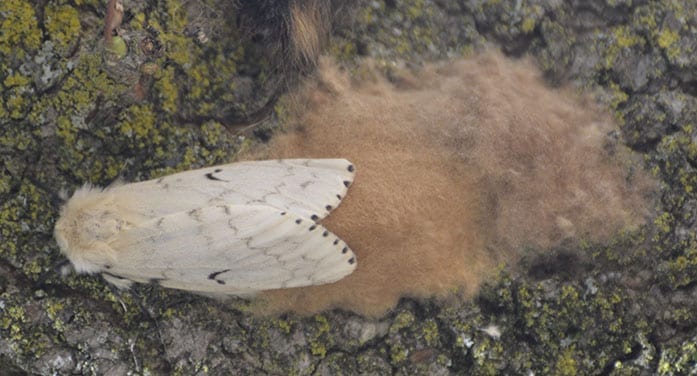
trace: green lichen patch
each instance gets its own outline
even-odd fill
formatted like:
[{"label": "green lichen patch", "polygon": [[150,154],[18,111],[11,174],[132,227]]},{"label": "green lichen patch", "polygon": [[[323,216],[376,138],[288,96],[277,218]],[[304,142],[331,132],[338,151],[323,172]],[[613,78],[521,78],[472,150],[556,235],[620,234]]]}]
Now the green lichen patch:
[{"label": "green lichen patch", "polygon": [[693,59],[689,56],[695,52],[696,45],[694,39],[695,33],[694,26],[696,5],[691,2],[650,2],[637,10],[638,19],[637,26],[642,27],[647,33],[653,46],[660,50],[665,58],[676,67],[683,68],[694,66]]},{"label": "green lichen patch", "polygon": [[[244,117],[251,107],[252,111],[262,107],[264,98],[259,99],[253,97],[249,87],[240,87],[239,67],[246,59],[244,46],[236,41],[237,31],[229,19],[235,14],[225,14],[218,11],[202,25],[199,19],[203,13],[211,11],[210,5],[200,4],[192,4],[192,8],[183,7],[176,1],[161,2],[148,21],[148,27],[156,31],[157,38],[163,47],[165,67],[156,76],[154,97],[158,99],[163,111],[188,119],[214,119],[221,120]],[[196,37],[202,31],[201,26],[208,30],[213,34],[203,45]],[[249,80],[245,84],[252,84]]]},{"label": "green lichen patch", "polygon": [[323,359],[327,354],[327,348],[332,346],[331,337],[327,335],[330,330],[330,325],[325,316],[318,315],[314,317],[316,325],[312,326],[312,331],[309,337],[310,339],[310,349],[312,354]]},{"label": "green lichen patch", "polygon": [[430,374],[443,372],[453,365],[453,356],[450,351],[444,352],[441,348],[443,336],[441,327],[442,323],[435,319],[427,316],[423,317],[417,316],[414,311],[407,309],[408,305],[397,312],[393,318],[385,339],[385,344],[387,345],[386,354],[392,367],[398,369],[405,374]]},{"label": "green lichen patch", "polygon": [[[461,5],[449,4],[440,7],[430,1],[416,0],[361,2],[360,6],[350,9],[356,22],[352,23],[337,33],[330,46],[330,53],[341,61],[351,62],[362,56],[369,56],[375,59],[378,65],[388,70],[396,66],[401,66],[406,62],[417,62],[426,59],[442,58],[451,55],[458,55],[470,50],[473,45],[481,41],[471,14],[464,12]],[[457,21],[443,22],[449,12],[458,14]]]},{"label": "green lichen patch", "polygon": [[506,49],[512,51],[521,46],[519,45],[529,43],[529,37],[543,20],[547,11],[552,7],[544,2],[529,1],[518,4],[502,1],[485,1],[473,6],[477,21],[489,24],[493,24],[492,30],[486,30],[495,38],[502,42]]},{"label": "green lichen patch", "polygon": [[[643,347],[640,334],[646,335],[650,329],[645,319],[633,308],[636,302],[621,288],[607,282],[598,288],[587,282],[582,286],[576,282],[563,283],[557,280],[549,279],[534,283],[512,280],[504,275],[498,285],[489,287],[483,292],[487,304],[505,316],[509,323],[501,339],[509,360],[504,360],[500,366],[515,373],[524,372],[564,374],[586,374],[600,368],[612,369],[617,359],[634,359]],[[472,356],[477,359],[476,351]]]},{"label": "green lichen patch", "polygon": [[0,244],[0,257],[12,261],[14,265],[26,267],[26,274],[36,280],[43,270],[47,261],[39,259],[46,257],[46,247],[27,248],[27,244],[37,244],[37,242],[45,242],[51,232],[52,226],[51,218],[55,213],[51,207],[46,204],[46,192],[40,189],[30,181],[22,180],[17,180],[15,176],[5,175],[1,179],[5,181],[6,193],[2,195],[5,199],[0,205],[0,236],[3,240]]},{"label": "green lichen patch", "polygon": [[44,12],[44,25],[48,38],[55,42],[58,49],[65,50],[77,44],[81,28],[78,11],[70,5],[49,5]]},{"label": "green lichen patch", "polygon": [[660,258],[658,272],[659,281],[672,289],[679,289],[693,284],[697,279],[697,237],[691,229],[695,219],[695,209],[697,205],[697,172],[693,160],[694,141],[697,133],[691,124],[686,124],[676,132],[662,139],[657,148],[658,152],[652,156],[651,161],[658,176],[664,181],[667,188],[663,198],[664,205],[671,209],[657,215],[654,220],[653,253]]},{"label": "green lichen patch", "polygon": [[27,55],[39,48],[42,38],[42,33],[39,27],[35,11],[30,2],[22,0],[7,0],[0,4],[0,40],[0,56],[2,56],[5,63],[0,63],[0,71],[4,71],[7,68],[6,63],[14,59],[22,59]]},{"label": "green lichen patch", "polygon": [[114,65],[118,65],[120,60],[126,56],[128,52],[128,45],[122,37],[118,36],[114,36],[109,42],[105,44],[105,61],[109,64]]},{"label": "green lichen patch", "polygon": [[665,349],[661,354],[657,368],[657,374],[660,375],[671,376],[675,375],[688,374],[692,373],[697,365],[697,338],[693,337],[676,346],[671,346]]}]

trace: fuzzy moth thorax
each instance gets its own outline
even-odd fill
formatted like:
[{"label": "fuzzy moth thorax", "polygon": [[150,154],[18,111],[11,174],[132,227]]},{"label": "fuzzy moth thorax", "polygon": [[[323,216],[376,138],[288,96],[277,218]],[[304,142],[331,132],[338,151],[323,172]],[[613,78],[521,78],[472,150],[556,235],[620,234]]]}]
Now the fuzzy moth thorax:
[{"label": "fuzzy moth thorax", "polygon": [[56,223],[54,230],[54,235],[60,249],[70,260],[78,272],[92,273],[101,270],[104,266],[112,263],[115,258],[115,252],[109,245],[110,241],[128,225],[119,214],[118,208],[114,207],[112,197],[108,192],[88,186],[84,186],[78,190],[68,202],[62,208],[60,217]]}]

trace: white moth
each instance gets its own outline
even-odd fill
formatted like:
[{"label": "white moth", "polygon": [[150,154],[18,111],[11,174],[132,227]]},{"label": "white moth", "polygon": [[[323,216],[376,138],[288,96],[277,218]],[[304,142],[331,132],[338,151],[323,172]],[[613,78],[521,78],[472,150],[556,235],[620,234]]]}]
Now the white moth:
[{"label": "white moth", "polygon": [[263,290],[324,284],[334,282],[350,274],[356,267],[355,255],[344,242],[317,223],[340,204],[354,178],[354,167],[349,161],[342,159],[289,159],[283,160],[242,162],[182,172],[152,180],[100,189],[86,185],[76,191],[62,209],[54,231],[58,245],[79,273],[100,273],[110,282],[122,288],[128,287],[133,281],[144,283],[154,282],[166,287],[211,294],[250,295]]}]

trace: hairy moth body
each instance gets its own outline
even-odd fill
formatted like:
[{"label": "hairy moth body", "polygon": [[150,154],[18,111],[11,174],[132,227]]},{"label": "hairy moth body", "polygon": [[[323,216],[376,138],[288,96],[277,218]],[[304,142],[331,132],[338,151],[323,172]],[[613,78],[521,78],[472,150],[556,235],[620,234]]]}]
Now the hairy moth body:
[{"label": "hairy moth body", "polygon": [[265,290],[332,283],[350,274],[356,267],[355,255],[344,242],[317,222],[326,216],[340,204],[354,178],[354,167],[349,161],[342,159],[288,159],[242,162],[182,172],[152,180],[101,189],[86,185],[78,189],[62,209],[54,231],[58,245],[79,272],[100,273],[110,282],[125,288],[133,282],[155,282],[167,287],[203,293],[238,295],[248,295]]}]

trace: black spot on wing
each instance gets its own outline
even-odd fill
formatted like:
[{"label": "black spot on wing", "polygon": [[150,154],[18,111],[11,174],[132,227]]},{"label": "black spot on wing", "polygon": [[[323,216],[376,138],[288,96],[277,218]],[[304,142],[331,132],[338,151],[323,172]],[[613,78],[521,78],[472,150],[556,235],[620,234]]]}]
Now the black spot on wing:
[{"label": "black spot on wing", "polygon": [[348,171],[350,172],[354,172],[355,170],[354,166],[353,165],[349,165],[347,168]]},{"label": "black spot on wing", "polygon": [[217,169],[212,173],[206,173],[205,175],[207,179],[215,181],[222,181],[226,182],[226,180],[221,179],[215,176],[214,173],[218,173],[222,171],[222,169]]},{"label": "black spot on wing", "polygon": [[325,208],[327,211],[330,211],[334,208],[330,205],[326,205]]},{"label": "black spot on wing", "polygon": [[319,218],[319,216],[315,214],[314,213],[311,217],[311,218],[313,221],[317,221]]},{"label": "black spot on wing", "polygon": [[348,263],[352,265],[353,264],[355,263],[355,259],[356,258],[352,257],[348,260]]},{"label": "black spot on wing", "polygon": [[300,224],[302,221],[302,219],[296,219],[295,223],[298,224]]},{"label": "black spot on wing", "polygon": [[313,225],[309,227],[309,231],[312,231],[316,229],[318,227],[315,225]]},{"label": "black spot on wing", "polygon": [[352,182],[350,181],[344,181],[343,183],[347,188],[350,187],[350,186]]},{"label": "black spot on wing", "polygon": [[348,248],[346,247],[345,246],[342,250],[342,254],[346,254],[348,252]]},{"label": "black spot on wing", "polygon": [[227,269],[223,270],[209,274],[208,279],[210,280],[214,280],[219,284],[223,285],[226,284],[224,280],[221,280],[217,279],[218,274],[219,275],[230,271],[230,269]]}]

